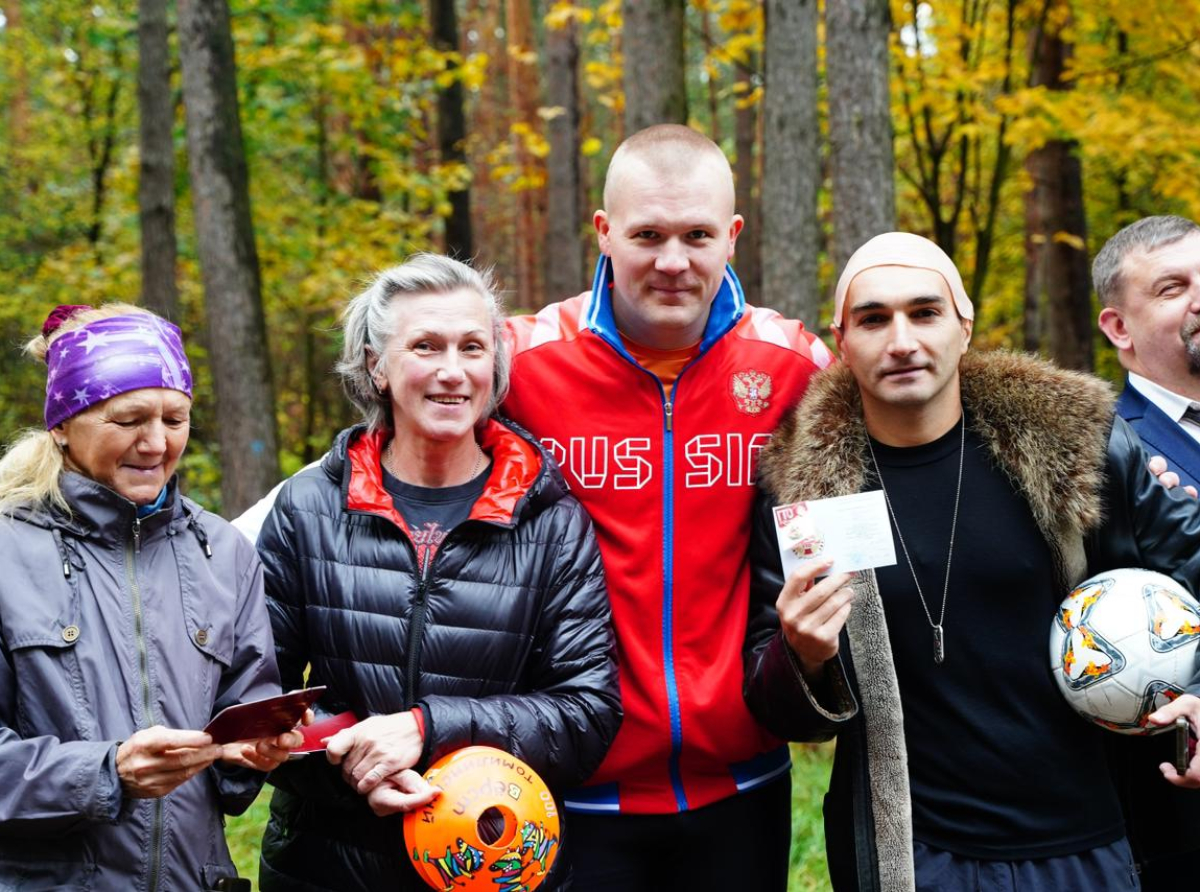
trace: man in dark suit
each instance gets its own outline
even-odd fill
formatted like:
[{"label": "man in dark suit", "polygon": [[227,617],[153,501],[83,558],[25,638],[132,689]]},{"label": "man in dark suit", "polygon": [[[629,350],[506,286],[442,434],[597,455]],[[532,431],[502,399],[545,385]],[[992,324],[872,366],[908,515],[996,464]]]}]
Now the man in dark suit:
[{"label": "man in dark suit", "polygon": [[[1103,306],[1098,325],[1118,351],[1119,360],[1128,373],[1126,386],[1117,403],[1117,412],[1133,426],[1149,451],[1165,458],[1169,468],[1194,495],[1200,483],[1200,225],[1178,216],[1151,216],[1135,222],[1113,236],[1096,256],[1093,266],[1093,284]],[[1171,734],[1149,739],[1113,739],[1111,749],[1131,841],[1141,867],[1143,889],[1148,892],[1175,888],[1183,866],[1200,858],[1200,801],[1162,783],[1156,763],[1170,759]]]},{"label": "man in dark suit", "polygon": [[1127,384],[1117,404],[1118,413],[1132,424],[1150,452],[1163,456],[1185,486],[1200,487],[1200,225],[1178,216],[1151,216],[1124,228],[1110,239],[1096,257],[1093,266],[1094,286],[1104,308],[1099,316],[1100,328],[1117,349],[1120,361],[1128,373]]}]

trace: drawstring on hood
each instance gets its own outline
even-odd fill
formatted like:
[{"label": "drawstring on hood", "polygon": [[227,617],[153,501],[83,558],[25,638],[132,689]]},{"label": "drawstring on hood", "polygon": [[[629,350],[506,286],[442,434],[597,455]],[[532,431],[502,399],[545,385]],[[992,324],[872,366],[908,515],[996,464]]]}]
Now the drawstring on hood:
[{"label": "drawstring on hood", "polygon": [[195,514],[194,515],[185,503],[183,507],[187,522],[188,527],[196,537],[207,558],[211,559],[213,555],[209,543],[208,535],[203,525]]},{"label": "drawstring on hood", "polygon": [[81,572],[86,568],[86,564],[78,548],[74,538],[63,536],[60,528],[51,526],[51,532],[59,552],[62,557],[62,569],[65,578],[70,579],[72,567]]},{"label": "drawstring on hood", "polygon": [[[17,516],[28,522],[47,529],[51,532],[62,559],[63,577],[70,578],[73,570],[82,571],[86,568],[82,553],[75,539],[86,540],[98,535],[96,526],[81,522],[76,518],[57,511],[47,511],[35,507],[17,511]],[[206,557],[211,560],[213,555],[208,532],[200,519],[201,509],[179,497],[178,508],[188,529],[192,532]],[[85,480],[82,485],[92,491],[101,491],[101,500],[111,504],[111,494],[107,489],[101,490],[93,481]],[[168,535],[173,535],[179,527],[180,519],[176,513],[167,525]],[[150,518],[134,517],[135,536],[138,528]],[[153,516],[166,516],[161,507]],[[118,519],[117,524],[124,525],[127,521]],[[123,513],[123,509],[118,509],[118,513]]]}]

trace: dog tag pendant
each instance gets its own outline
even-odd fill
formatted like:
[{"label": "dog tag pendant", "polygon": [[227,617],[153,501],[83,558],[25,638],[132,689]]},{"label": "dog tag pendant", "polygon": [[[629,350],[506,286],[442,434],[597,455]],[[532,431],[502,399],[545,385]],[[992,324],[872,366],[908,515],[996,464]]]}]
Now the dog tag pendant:
[{"label": "dog tag pendant", "polygon": [[934,655],[935,663],[940,664],[944,662],[944,652],[943,629],[940,624],[933,625],[934,649]]}]

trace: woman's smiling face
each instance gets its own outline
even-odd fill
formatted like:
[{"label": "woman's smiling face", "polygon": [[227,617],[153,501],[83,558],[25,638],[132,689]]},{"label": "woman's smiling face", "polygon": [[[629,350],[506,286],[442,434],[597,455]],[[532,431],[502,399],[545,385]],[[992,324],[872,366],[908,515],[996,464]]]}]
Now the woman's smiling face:
[{"label": "woman's smiling face", "polygon": [[383,372],[375,374],[376,384],[389,393],[396,438],[417,438],[440,443],[453,443],[472,436],[475,426],[487,409],[492,395],[495,355],[492,321],[484,297],[465,287],[449,293],[399,297],[393,301],[394,328],[387,345]]},{"label": "woman's smiling face", "polygon": [[189,438],[191,399],[180,391],[162,388],[143,388],[114,396],[63,422],[59,429],[58,439],[68,444],[64,454],[66,466],[106,486],[137,505],[145,505],[153,502],[174,473]]}]

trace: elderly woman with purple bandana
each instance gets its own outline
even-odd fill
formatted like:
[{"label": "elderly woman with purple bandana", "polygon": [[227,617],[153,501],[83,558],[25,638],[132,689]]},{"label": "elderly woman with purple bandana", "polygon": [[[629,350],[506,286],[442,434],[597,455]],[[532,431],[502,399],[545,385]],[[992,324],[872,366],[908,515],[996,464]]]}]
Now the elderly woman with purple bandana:
[{"label": "elderly woman with purple bandana", "polygon": [[112,304],[101,307],[58,307],[26,350],[47,364],[45,429],[20,436],[0,462],[0,889],[209,890],[235,873],[224,839],[222,813],[239,814],[254,799],[266,771],[280,764],[302,739],[298,732],[221,746],[200,729],[225,706],[280,693],[271,632],[263,598],[261,568],[253,547],[229,525],[180,495],[174,472],[188,440],[193,381],[177,327],[133,306]]}]

